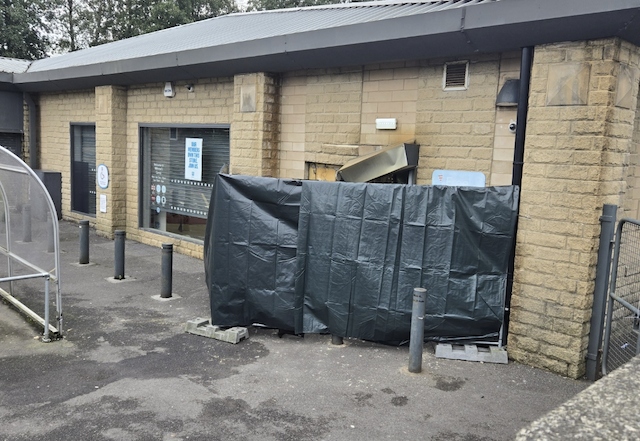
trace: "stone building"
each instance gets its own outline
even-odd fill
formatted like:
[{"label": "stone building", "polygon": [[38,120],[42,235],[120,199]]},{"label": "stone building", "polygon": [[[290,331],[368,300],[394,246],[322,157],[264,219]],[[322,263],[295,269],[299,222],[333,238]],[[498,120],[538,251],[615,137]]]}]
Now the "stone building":
[{"label": "stone building", "polygon": [[[611,203],[621,206],[619,216],[640,217],[640,115],[637,96],[640,79],[640,0],[510,0],[384,1],[227,15],[34,62],[0,59],[0,102],[15,118],[0,117],[0,133],[20,133],[14,126],[22,123],[22,155],[32,167],[59,172],[62,177],[62,215],[69,220],[88,219],[98,232],[110,237],[117,228],[126,230],[128,238],[155,245],[172,240],[177,251],[200,257],[210,186],[217,171],[228,168],[231,173],[304,179],[334,179],[336,170],[350,160],[384,147],[410,141],[420,145],[417,184],[431,185],[434,169],[478,171],[485,174],[487,185],[521,185],[521,197],[508,344],[510,358],[576,378],[584,374],[602,204]],[[197,175],[188,176],[190,152]],[[108,171],[108,182],[95,177]]]}]

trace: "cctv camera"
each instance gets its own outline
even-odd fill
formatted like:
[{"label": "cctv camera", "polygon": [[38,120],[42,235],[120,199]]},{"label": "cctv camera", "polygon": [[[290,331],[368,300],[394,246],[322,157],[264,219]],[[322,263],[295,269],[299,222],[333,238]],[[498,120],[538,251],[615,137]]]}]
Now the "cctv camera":
[{"label": "cctv camera", "polygon": [[194,85],[192,84],[188,84],[185,86],[188,92],[193,92],[194,90]]},{"label": "cctv camera", "polygon": [[513,120],[509,122],[508,128],[511,133],[515,133],[517,126],[516,121]]}]

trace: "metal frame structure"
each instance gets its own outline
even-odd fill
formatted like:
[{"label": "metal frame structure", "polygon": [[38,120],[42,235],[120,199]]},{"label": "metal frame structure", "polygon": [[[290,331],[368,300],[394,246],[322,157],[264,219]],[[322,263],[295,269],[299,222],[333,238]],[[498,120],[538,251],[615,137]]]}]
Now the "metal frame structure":
[{"label": "metal frame structure", "polygon": [[[8,277],[0,277],[0,282],[9,282],[9,293],[0,287],[0,296],[6,300],[23,313],[44,327],[42,342],[51,342],[52,335],[61,336],[63,320],[60,283],[59,225],[54,204],[45,186],[32,169],[25,164],[21,159],[5,148],[0,147],[0,152],[11,157],[24,166],[20,168],[0,163],[0,170],[31,176],[30,182],[35,182],[40,186],[50,214],[47,221],[51,223],[53,238],[54,268],[50,271],[46,271],[12,251],[11,222],[7,194],[3,184],[0,180],[0,192],[3,200],[6,238],[6,246],[0,243],[0,254],[7,256]],[[14,282],[38,278],[44,278],[44,318],[40,316],[14,297]],[[54,282],[57,328],[50,324],[50,282]],[[29,274],[14,275],[14,263],[18,263],[33,272]]]},{"label": "metal frame structure", "polygon": [[602,360],[602,372],[604,376],[640,353],[640,221],[626,218],[620,221],[617,228],[607,309]]}]

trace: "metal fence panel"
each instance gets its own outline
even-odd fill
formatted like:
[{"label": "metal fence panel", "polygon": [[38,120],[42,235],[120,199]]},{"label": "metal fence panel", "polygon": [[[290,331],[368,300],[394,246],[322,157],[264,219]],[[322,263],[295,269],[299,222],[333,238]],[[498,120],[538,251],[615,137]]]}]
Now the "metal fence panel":
[{"label": "metal fence panel", "polygon": [[639,328],[640,322],[640,262],[640,221],[628,219],[622,219],[618,226],[612,266],[612,272],[607,309],[607,316],[603,351],[602,372],[606,374],[623,365],[640,352]]}]

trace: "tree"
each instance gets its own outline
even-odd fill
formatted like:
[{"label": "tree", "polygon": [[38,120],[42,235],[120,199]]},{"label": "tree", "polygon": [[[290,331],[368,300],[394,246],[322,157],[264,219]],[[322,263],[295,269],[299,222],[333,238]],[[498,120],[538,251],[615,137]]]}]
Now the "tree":
[{"label": "tree", "polygon": [[193,22],[239,11],[234,0],[177,0],[180,9],[186,13],[187,15],[188,22]]},{"label": "tree", "polygon": [[142,34],[237,11],[234,0],[53,0],[58,2],[59,27],[62,31],[57,46],[64,51],[102,44],[136,36]]},{"label": "tree", "polygon": [[79,15],[82,10],[78,0],[57,0],[55,4],[58,18],[54,23],[56,27],[57,32],[60,36],[56,43],[58,49],[64,52],[69,51],[74,51],[82,47],[78,40],[78,25],[80,21]]},{"label": "tree", "polygon": [[237,7],[234,0],[0,0],[0,56],[33,59],[41,58],[52,52],[68,52],[136,36],[142,34],[237,11]]},{"label": "tree", "polygon": [[251,11],[270,10],[278,9],[302,7],[331,4],[344,3],[347,1],[335,0],[249,0],[247,10]]},{"label": "tree", "polygon": [[[46,24],[47,12],[47,2],[43,0],[0,0],[0,56],[32,60],[41,58],[46,54],[48,47],[48,40],[46,36],[48,29]],[[46,19],[41,21],[41,17]]]},{"label": "tree", "polygon": [[150,16],[152,19],[147,22],[148,25],[144,32],[154,31],[218,16],[227,14],[238,11],[237,7],[234,0],[162,0],[157,2],[150,8]]},{"label": "tree", "polygon": [[114,40],[113,31],[117,21],[116,13],[118,4],[117,0],[103,0],[101,1],[88,1],[83,16],[82,27],[88,36],[87,42],[89,46],[95,46],[112,41]]}]

